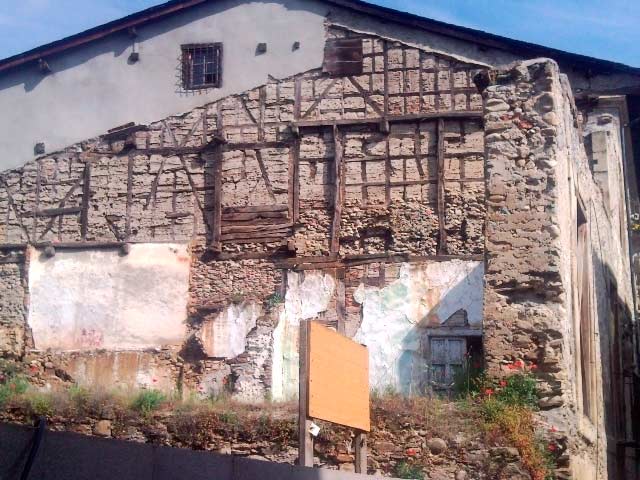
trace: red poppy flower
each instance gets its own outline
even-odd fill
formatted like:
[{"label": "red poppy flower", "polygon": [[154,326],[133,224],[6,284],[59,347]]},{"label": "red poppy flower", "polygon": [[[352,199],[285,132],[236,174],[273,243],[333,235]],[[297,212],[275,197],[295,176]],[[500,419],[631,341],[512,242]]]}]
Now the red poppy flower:
[{"label": "red poppy flower", "polygon": [[414,448],[410,448],[406,450],[406,454],[409,456],[415,456],[417,452],[416,451]]},{"label": "red poppy flower", "polygon": [[548,446],[548,450],[550,451],[554,451],[558,448],[557,447],[555,444],[551,443]]},{"label": "red poppy flower", "polygon": [[493,389],[489,388],[488,388],[486,389],[485,389],[484,393],[486,394],[484,395],[490,396],[494,394],[494,393]]},{"label": "red poppy flower", "polygon": [[507,382],[505,380],[501,380],[499,383],[499,384],[501,387],[505,387],[507,386]]},{"label": "red poppy flower", "polygon": [[514,364],[515,368],[520,368],[524,367],[524,363],[520,360],[517,360]]}]

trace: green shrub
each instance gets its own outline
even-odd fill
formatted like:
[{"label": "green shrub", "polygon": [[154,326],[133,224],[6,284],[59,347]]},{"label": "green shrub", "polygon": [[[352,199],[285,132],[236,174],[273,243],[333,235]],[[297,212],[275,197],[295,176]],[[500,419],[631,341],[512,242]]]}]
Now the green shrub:
[{"label": "green shrub", "polygon": [[423,470],[421,466],[404,461],[400,461],[396,466],[394,470],[394,475],[396,478],[421,480],[424,478],[424,474]]},{"label": "green shrub", "polygon": [[52,400],[50,395],[42,393],[35,393],[30,395],[28,399],[29,403],[30,410],[34,415],[41,416],[51,416],[54,411]]},{"label": "green shrub", "polygon": [[218,417],[220,420],[222,422],[229,425],[238,425],[239,423],[239,419],[237,413],[230,411],[223,411],[218,414]]},{"label": "green shrub", "polygon": [[138,393],[138,394],[134,399],[131,407],[146,416],[160,408],[161,404],[166,400],[166,396],[161,392],[152,388],[151,390],[144,390]]},{"label": "green shrub", "polygon": [[273,294],[269,296],[266,300],[266,304],[268,308],[272,308],[279,304],[283,303],[285,300],[283,296],[278,292],[274,292]]},{"label": "green shrub", "polygon": [[471,361],[469,358],[466,358],[462,365],[462,368],[455,372],[453,379],[453,391],[455,398],[461,399],[470,397],[474,397],[480,393],[484,384],[487,382],[481,365]]},{"label": "green shrub", "polygon": [[496,390],[496,397],[507,405],[519,405],[533,407],[537,406],[536,381],[534,375],[528,372],[514,374],[507,377],[500,381]]},{"label": "green shrub", "polygon": [[69,399],[75,407],[80,408],[85,408],[89,402],[90,398],[90,393],[86,388],[76,385],[72,385],[68,390]]},{"label": "green shrub", "polygon": [[0,382],[0,407],[12,399],[16,398],[16,397],[25,393],[29,385],[27,379],[20,375],[6,375]]}]

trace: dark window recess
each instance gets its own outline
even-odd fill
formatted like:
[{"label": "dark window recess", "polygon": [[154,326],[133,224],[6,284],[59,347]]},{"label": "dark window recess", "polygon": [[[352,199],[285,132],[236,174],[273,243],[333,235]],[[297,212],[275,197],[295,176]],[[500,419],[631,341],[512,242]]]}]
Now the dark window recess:
[{"label": "dark window recess", "polygon": [[222,81],[222,43],[212,43],[210,44],[191,44],[182,46],[182,84],[184,89],[191,90],[221,87]]},{"label": "dark window recess", "polygon": [[363,70],[363,52],[362,39],[358,38],[342,38],[340,39],[331,39],[326,42],[323,67],[323,71],[333,76],[360,75]]}]

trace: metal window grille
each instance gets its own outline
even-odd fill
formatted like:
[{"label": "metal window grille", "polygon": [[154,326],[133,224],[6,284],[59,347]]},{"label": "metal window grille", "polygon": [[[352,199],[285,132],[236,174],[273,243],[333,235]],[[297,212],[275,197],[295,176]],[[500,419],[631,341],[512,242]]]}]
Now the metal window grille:
[{"label": "metal window grille", "polygon": [[221,86],[222,64],[222,44],[218,43],[212,43],[210,44],[191,44],[182,46],[182,81],[183,87],[187,90],[191,90],[211,88],[218,88]]}]

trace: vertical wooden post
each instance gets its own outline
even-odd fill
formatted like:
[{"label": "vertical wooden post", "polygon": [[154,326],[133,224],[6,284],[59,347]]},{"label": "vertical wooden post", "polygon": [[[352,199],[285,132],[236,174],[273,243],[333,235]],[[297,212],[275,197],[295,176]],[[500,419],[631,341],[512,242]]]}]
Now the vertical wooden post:
[{"label": "vertical wooden post", "polygon": [[330,251],[335,254],[339,254],[340,240],[341,214],[344,195],[344,183],[343,144],[342,131],[334,124],[333,131],[335,149],[334,166],[334,207],[331,238],[330,243]]},{"label": "vertical wooden post", "polygon": [[214,192],[213,215],[213,220],[211,225],[212,231],[212,240],[211,249],[215,252],[219,252],[222,250],[221,237],[222,215],[222,167],[223,155],[221,147],[218,147],[215,155],[213,169]]},{"label": "vertical wooden post", "polygon": [[438,254],[447,254],[446,246],[447,238],[446,234],[445,199],[445,157],[444,128],[444,120],[440,118],[437,124],[437,209],[439,221],[439,231]]},{"label": "vertical wooden post", "polygon": [[83,176],[82,193],[81,222],[81,237],[83,241],[86,239],[88,228],[89,205],[91,192],[90,188],[91,186],[91,160],[88,159],[85,164],[84,172]]},{"label": "vertical wooden post", "polygon": [[309,322],[303,319],[300,323],[299,350],[299,417],[298,421],[299,425],[299,466],[313,467],[313,438],[309,432],[311,425],[311,421],[308,415],[308,385],[309,363]]},{"label": "vertical wooden post", "polygon": [[335,270],[335,276],[337,285],[336,292],[336,303],[337,325],[337,332],[343,335],[346,335],[346,309],[345,302],[346,304],[345,279],[345,268],[339,268]]},{"label": "vertical wooden post", "polygon": [[356,434],[355,443],[355,472],[366,475],[367,473],[367,437],[366,433],[362,431],[358,431]]}]

